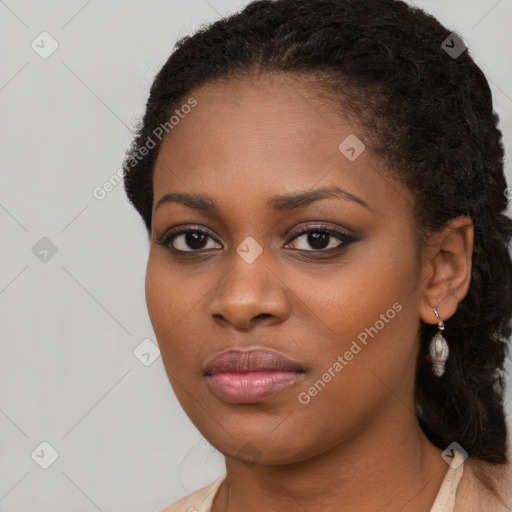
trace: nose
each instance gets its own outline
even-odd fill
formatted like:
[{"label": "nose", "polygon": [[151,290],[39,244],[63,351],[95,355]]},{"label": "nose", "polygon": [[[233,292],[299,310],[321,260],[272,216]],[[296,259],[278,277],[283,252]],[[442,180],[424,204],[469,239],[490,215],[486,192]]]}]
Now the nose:
[{"label": "nose", "polygon": [[215,322],[222,324],[229,324],[239,329],[250,329],[254,324],[263,322],[269,325],[281,323],[289,317],[290,307],[286,285],[269,266],[262,255],[251,263],[248,263],[235,253],[233,263],[226,275],[222,278],[210,303],[210,313]]}]

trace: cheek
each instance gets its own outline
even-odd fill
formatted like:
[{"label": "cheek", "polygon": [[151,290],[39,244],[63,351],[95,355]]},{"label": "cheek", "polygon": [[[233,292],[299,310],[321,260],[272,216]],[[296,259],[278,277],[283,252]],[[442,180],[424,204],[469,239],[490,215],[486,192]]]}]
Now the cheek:
[{"label": "cheek", "polygon": [[201,270],[184,269],[178,265],[170,263],[167,253],[151,248],[146,271],[145,288],[146,303],[151,323],[158,342],[164,367],[177,398],[186,411],[194,405],[190,403],[190,390],[195,389],[194,396],[202,383],[202,375],[201,364],[205,354],[212,353],[208,346],[209,340],[207,336],[210,325],[205,324],[205,311],[207,307],[207,292],[212,286],[212,280]]},{"label": "cheek", "polygon": [[173,303],[171,299],[172,293],[172,283],[170,283],[165,273],[160,271],[160,267],[153,256],[150,254],[146,271],[145,286],[145,294],[148,313],[154,330],[160,344],[160,335],[163,331],[168,320],[167,319],[172,318],[172,312],[171,310]]},{"label": "cheek", "polygon": [[146,273],[145,290],[147,307],[152,326],[157,339],[164,367],[170,383],[175,394],[185,411],[195,408],[189,391],[196,385],[200,375],[199,368],[195,364],[197,360],[198,348],[190,335],[194,318],[197,318],[197,310],[193,308],[197,301],[190,289],[182,286],[182,279],[170,272],[166,265],[150,254]]},{"label": "cheek", "polygon": [[162,355],[163,360],[166,367],[171,366],[178,369],[182,360],[190,359],[193,348],[190,343],[186,343],[187,335],[187,329],[190,329],[190,322],[197,314],[197,300],[191,287],[184,285],[184,278],[175,272],[170,271],[168,265],[160,255],[150,253],[146,272],[145,287],[145,293],[148,312]]},{"label": "cheek", "polygon": [[189,310],[193,307],[197,300],[194,294],[194,288],[190,283],[190,276],[180,271],[178,267],[170,262],[163,250],[151,247],[146,270],[145,287],[146,302],[150,318],[155,328],[155,335],[170,329],[175,325],[179,325],[180,319],[185,318]]},{"label": "cheek", "polygon": [[326,326],[333,326],[332,330],[347,337],[353,337],[378,322],[379,330],[390,325],[398,315],[396,310],[399,306],[392,307],[397,301],[403,306],[403,302],[414,289],[414,284],[418,278],[418,270],[414,262],[394,247],[386,247],[381,244],[374,243],[362,246],[351,254],[350,259],[344,262],[338,269],[334,268],[329,275],[316,282],[308,279],[301,285],[305,302],[314,309],[320,319],[325,320]]},{"label": "cheek", "polygon": [[326,326],[325,334],[329,337],[319,355],[320,369],[328,371],[341,355],[343,370],[335,374],[345,374],[344,379],[335,379],[338,385],[359,385],[358,371],[370,372],[369,379],[363,381],[362,386],[366,387],[377,380],[376,375],[388,382],[405,379],[414,363],[414,355],[417,349],[418,310],[420,298],[418,283],[420,269],[410,250],[400,250],[398,243],[388,244],[368,244],[360,254],[353,253],[353,259],[346,266],[347,271],[333,272],[328,291],[312,282],[307,287],[308,304],[313,308],[317,322]]}]

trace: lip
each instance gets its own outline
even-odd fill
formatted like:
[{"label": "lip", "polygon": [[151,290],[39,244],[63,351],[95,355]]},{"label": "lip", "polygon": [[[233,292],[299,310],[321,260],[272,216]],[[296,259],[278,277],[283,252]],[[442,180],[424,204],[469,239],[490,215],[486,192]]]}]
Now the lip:
[{"label": "lip", "polygon": [[203,372],[211,391],[224,401],[237,404],[244,404],[255,403],[267,400],[301,380],[305,371],[300,365],[271,350],[263,349],[230,349],[214,357],[203,368]]}]

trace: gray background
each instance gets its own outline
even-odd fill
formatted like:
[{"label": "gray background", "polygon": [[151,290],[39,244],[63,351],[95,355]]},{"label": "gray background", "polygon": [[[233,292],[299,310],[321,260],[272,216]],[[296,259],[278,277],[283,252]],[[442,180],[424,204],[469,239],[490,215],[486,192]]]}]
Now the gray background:
[{"label": "gray background", "polygon": [[[151,80],[170,53],[177,38],[248,3],[237,0],[62,0],[56,1],[0,0],[0,36],[1,40],[0,93],[1,166],[0,181],[0,318],[1,334],[0,385],[0,511],[152,512],[223,474],[223,458],[211,448],[191,424],[174,397],[158,354],[144,299],[144,277],[148,243],[142,221],[128,203],[120,183],[100,201],[92,193],[117,172],[132,137],[130,126],[143,110]],[[417,3],[465,38],[473,56],[489,77],[509,156],[512,146],[512,104],[511,37],[512,0],[431,0]],[[49,36],[39,36],[45,30],[58,42],[58,49],[45,60],[31,46],[34,39],[41,53],[51,48]],[[46,441],[59,453],[57,458],[46,470],[39,466],[52,461]],[[511,392],[506,407],[512,412]]]}]

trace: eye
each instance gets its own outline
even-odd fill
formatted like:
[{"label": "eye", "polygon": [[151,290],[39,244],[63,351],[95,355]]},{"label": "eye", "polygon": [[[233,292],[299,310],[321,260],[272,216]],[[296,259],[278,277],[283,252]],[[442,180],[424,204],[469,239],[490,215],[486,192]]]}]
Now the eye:
[{"label": "eye", "polygon": [[[292,238],[291,242],[295,242],[295,249],[311,252],[319,252],[328,251],[331,249],[340,249],[355,241],[356,239],[341,231],[338,231],[325,226],[315,226],[301,231]],[[309,245],[312,249],[308,249]]]},{"label": "eye", "polygon": [[[294,244],[293,249],[310,252],[330,252],[330,250],[339,250],[356,241],[356,239],[344,232],[336,230],[326,226],[312,226],[293,235],[293,237],[287,245]],[[193,227],[165,233],[155,241],[156,243],[167,248],[171,251],[177,254],[190,253],[198,253],[205,251],[216,249],[221,249],[222,245],[205,229],[198,227]]]},{"label": "eye", "polygon": [[[186,229],[183,229],[177,232],[166,233],[156,241],[157,243],[170,249],[171,251],[179,253],[188,252],[197,252],[203,250],[215,249],[222,248],[207,231],[199,228],[190,228]],[[211,239],[213,243],[207,244],[208,239]]]}]

